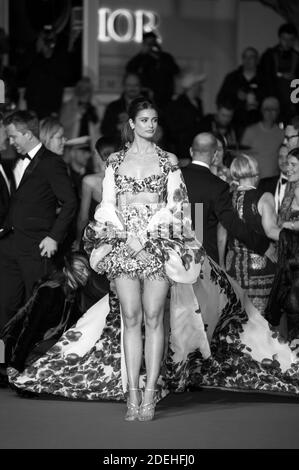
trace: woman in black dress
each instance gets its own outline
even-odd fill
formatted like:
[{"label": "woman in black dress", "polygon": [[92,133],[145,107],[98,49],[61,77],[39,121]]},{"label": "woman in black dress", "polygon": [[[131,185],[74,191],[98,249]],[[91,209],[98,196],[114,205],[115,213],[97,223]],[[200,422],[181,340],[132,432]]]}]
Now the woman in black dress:
[{"label": "woman in black dress", "polygon": [[64,267],[56,271],[49,277],[40,281],[35,288],[33,294],[27,302],[19,311],[3,328],[0,335],[5,344],[6,354],[6,361],[10,367],[20,372],[31,363],[41,356],[59,339],[61,335],[75,323],[89,306],[87,299],[83,295],[83,287],[87,284],[91,270],[87,258],[79,253],[74,253],[64,258]]},{"label": "woman in black dress", "polygon": [[[258,164],[254,158],[243,154],[233,160],[230,169],[232,177],[238,184],[232,195],[233,205],[240,219],[253,226],[257,232],[264,233],[274,241],[278,240],[280,230],[276,223],[276,215],[274,198],[272,194],[257,189],[257,185],[259,177]],[[226,259],[226,270],[229,275],[236,279],[240,286],[247,292],[248,296],[256,308],[263,314],[266,306],[272,285],[276,266],[268,257],[259,255],[246,247],[246,245],[234,238],[228,236],[228,247]]]}]

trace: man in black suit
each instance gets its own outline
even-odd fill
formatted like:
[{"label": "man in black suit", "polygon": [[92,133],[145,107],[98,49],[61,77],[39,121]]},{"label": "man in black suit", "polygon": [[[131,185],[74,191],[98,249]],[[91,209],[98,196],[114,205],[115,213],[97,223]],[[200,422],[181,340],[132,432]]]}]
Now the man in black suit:
[{"label": "man in black suit", "polygon": [[122,125],[128,118],[128,107],[133,100],[142,94],[140,78],[135,72],[127,72],[123,79],[123,93],[118,99],[109,103],[106,107],[101,125],[101,133],[106,137],[114,138],[118,143],[121,141],[121,131]]},{"label": "man in black suit", "polygon": [[203,203],[202,225],[203,235],[203,245],[207,252],[207,254],[217,262],[219,262],[217,244],[217,225],[219,221],[227,231],[231,233],[236,238],[243,242],[251,249],[260,254],[264,254],[269,246],[269,240],[264,236],[258,234],[238,218],[233,209],[229,189],[229,185],[213,174],[211,172],[209,168],[214,157],[217,147],[217,142],[215,137],[209,133],[201,133],[194,138],[191,149],[192,163],[187,167],[182,170],[185,181],[190,202],[192,205],[192,221],[195,226],[195,203]]},{"label": "man in black suit", "polygon": [[[18,309],[31,294],[33,286],[38,279],[49,272],[52,267],[52,257],[56,252],[59,244],[65,236],[76,210],[76,199],[70,178],[67,174],[66,167],[61,157],[47,150],[38,140],[39,124],[36,115],[27,111],[17,111],[6,118],[4,122],[9,140],[21,157],[17,162],[14,172],[16,186],[16,190],[11,198],[9,209],[3,228],[0,233],[0,328],[16,313]],[[61,206],[60,214],[56,216],[58,200]]]},{"label": "man in black suit", "polygon": [[287,185],[287,168],[288,164],[287,157],[289,151],[287,146],[283,143],[280,147],[278,155],[278,165],[280,170],[280,174],[275,176],[270,177],[261,179],[258,187],[264,192],[269,192],[273,194],[275,199],[275,205],[276,213],[278,214],[283,199],[286,191]]},{"label": "man in black suit", "polygon": [[143,41],[141,51],[131,59],[129,61],[126,66],[126,72],[135,73],[140,76],[142,87],[146,89],[148,94],[149,93],[153,92],[153,98],[157,106],[161,109],[167,105],[170,101],[174,92],[175,86],[175,80],[180,72],[180,68],[171,54],[162,50],[162,49],[155,31],[143,32]]}]

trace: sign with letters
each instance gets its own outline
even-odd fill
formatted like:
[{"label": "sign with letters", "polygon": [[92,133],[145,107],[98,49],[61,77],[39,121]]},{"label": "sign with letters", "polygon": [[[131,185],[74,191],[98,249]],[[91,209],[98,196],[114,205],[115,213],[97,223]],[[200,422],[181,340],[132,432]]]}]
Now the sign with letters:
[{"label": "sign with letters", "polygon": [[295,79],[293,79],[290,86],[292,86],[290,87],[295,89],[291,92],[290,98],[292,103],[294,104],[298,104],[299,102],[299,78]]},{"label": "sign with letters", "polygon": [[115,41],[123,43],[133,41],[138,42],[142,42],[142,37],[144,32],[149,32],[157,29],[159,22],[159,18],[157,14],[151,11],[143,10],[139,10],[133,11],[121,8],[113,11],[108,8],[100,8],[98,11],[99,20],[98,31],[98,40],[102,42]]}]

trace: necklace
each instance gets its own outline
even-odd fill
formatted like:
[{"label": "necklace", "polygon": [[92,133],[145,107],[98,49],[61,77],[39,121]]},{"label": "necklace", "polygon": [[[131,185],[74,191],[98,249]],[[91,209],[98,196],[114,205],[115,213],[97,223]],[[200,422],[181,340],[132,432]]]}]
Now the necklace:
[{"label": "necklace", "polygon": [[237,188],[237,190],[243,190],[256,189],[256,187],[252,185],[239,185]]},{"label": "necklace", "polygon": [[145,151],[140,151],[134,150],[132,152],[132,145],[126,147],[126,153],[130,153],[131,150],[131,155],[137,155],[142,158],[144,158],[157,152],[157,146],[155,143]]}]

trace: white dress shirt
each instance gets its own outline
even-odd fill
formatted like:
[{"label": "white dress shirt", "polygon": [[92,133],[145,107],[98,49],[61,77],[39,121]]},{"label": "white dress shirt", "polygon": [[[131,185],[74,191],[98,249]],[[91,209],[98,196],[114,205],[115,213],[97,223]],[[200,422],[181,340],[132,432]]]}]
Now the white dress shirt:
[{"label": "white dress shirt", "polygon": [[2,175],[7,186],[9,194],[11,193],[10,183],[7,177],[3,168],[2,164],[0,162],[0,172]]},{"label": "white dress shirt", "polygon": [[39,150],[42,146],[42,143],[39,143],[31,150],[28,153],[30,160],[27,158],[24,159],[20,158],[17,162],[13,170],[14,177],[15,179],[16,187],[17,189],[19,185],[26,169]]},{"label": "white dress shirt", "polygon": [[282,180],[287,180],[287,178],[281,173],[279,178],[277,182],[275,193],[275,206],[276,212],[277,214],[281,206],[282,201],[284,197],[287,184],[287,182],[286,182],[283,184]]},{"label": "white dress shirt", "polygon": [[210,169],[210,168],[208,164],[204,162],[196,160],[192,160],[192,164],[193,164],[205,167],[209,169]]}]

